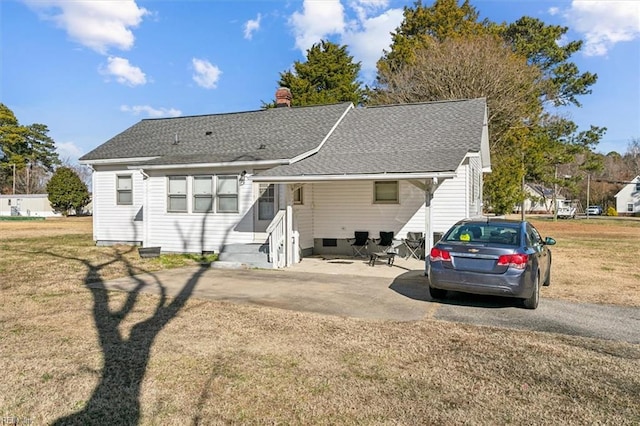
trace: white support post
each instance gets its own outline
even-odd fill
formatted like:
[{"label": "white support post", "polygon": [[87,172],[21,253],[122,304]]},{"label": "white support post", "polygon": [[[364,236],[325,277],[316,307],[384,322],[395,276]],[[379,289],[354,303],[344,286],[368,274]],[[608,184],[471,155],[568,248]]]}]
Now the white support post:
[{"label": "white support post", "polygon": [[425,254],[425,273],[427,269],[428,256],[433,245],[433,241],[431,205],[435,183],[438,183],[430,180],[425,180],[425,228],[424,226],[425,233],[425,246],[424,250]]}]

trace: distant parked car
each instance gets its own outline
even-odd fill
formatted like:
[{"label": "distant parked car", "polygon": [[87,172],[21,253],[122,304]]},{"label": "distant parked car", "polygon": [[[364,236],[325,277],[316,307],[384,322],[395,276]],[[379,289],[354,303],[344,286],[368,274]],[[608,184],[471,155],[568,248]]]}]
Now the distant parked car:
[{"label": "distant parked car", "polygon": [[427,267],[430,295],[436,299],[445,298],[448,290],[475,294],[505,296],[523,299],[523,307],[536,310],[539,302],[540,285],[550,285],[552,256],[549,247],[557,242],[549,237],[543,239],[533,225],[526,221],[511,220],[495,218],[461,220],[450,228],[431,250]]},{"label": "distant parked car", "polygon": [[601,207],[596,205],[593,205],[588,207],[587,212],[588,215],[602,215],[603,213],[603,211]]}]

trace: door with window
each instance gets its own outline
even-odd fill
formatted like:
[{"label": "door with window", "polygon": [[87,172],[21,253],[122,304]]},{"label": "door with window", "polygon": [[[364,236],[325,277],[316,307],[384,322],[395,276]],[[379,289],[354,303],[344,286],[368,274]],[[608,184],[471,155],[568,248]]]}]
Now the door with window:
[{"label": "door with window", "polygon": [[257,193],[255,194],[254,215],[254,233],[256,234],[256,238],[260,238],[264,237],[267,228],[275,216],[278,210],[278,193],[276,184],[263,183],[259,183],[255,186]]}]

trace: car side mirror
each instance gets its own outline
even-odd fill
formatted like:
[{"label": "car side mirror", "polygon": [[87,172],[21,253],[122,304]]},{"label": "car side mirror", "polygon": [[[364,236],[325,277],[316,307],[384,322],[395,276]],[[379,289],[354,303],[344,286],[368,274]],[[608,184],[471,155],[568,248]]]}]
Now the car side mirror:
[{"label": "car side mirror", "polygon": [[556,240],[550,237],[546,237],[544,241],[544,244],[547,245],[554,245],[556,244]]}]

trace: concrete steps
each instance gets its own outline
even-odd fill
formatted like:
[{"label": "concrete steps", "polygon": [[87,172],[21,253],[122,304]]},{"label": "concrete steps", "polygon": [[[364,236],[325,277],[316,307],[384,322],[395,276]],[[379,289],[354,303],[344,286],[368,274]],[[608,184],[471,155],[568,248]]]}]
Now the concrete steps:
[{"label": "concrete steps", "polygon": [[232,244],[224,245],[218,255],[218,261],[225,263],[218,266],[224,266],[224,264],[238,264],[240,267],[245,266],[254,268],[273,269],[273,264],[268,260],[269,252],[269,245],[266,243],[255,243],[251,244]]}]

